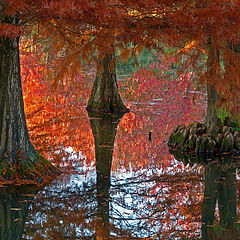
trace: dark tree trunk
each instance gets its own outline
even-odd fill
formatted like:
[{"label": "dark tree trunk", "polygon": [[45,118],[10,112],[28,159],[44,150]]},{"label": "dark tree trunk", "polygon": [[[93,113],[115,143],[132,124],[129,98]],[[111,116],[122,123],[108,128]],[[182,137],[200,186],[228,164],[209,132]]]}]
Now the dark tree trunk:
[{"label": "dark tree trunk", "polygon": [[0,40],[0,155],[6,159],[12,163],[10,164],[16,164],[16,159],[23,157],[23,159],[27,159],[33,162],[37,159],[37,155],[30,141],[28,132],[26,124],[23,101],[22,92],[20,69],[19,54],[19,38],[14,38],[12,39],[6,38]]},{"label": "dark tree trunk", "polygon": [[211,39],[209,39],[208,46],[209,46],[208,57],[208,63],[207,61],[208,69],[208,78],[209,78],[207,82],[207,115],[205,120],[206,122],[207,127],[210,127],[210,125],[215,124],[217,124],[218,120],[216,109],[216,103],[218,99],[218,95],[215,88],[214,81],[213,83],[211,82],[215,75],[214,63],[219,61],[219,53],[218,49],[214,48],[214,46]]},{"label": "dark tree trunk", "polygon": [[95,144],[96,169],[97,175],[97,199],[98,207],[97,212],[98,218],[100,218],[102,222],[104,228],[102,233],[104,234],[104,239],[110,239],[109,213],[109,209],[110,193],[109,193],[111,182],[110,178],[111,172],[112,159],[114,146],[114,142],[117,130],[118,123],[124,114],[117,115],[113,116],[114,115],[108,115],[100,117],[97,117],[90,114],[90,118],[92,131],[94,136]]},{"label": "dark tree trunk", "polygon": [[[208,128],[213,124],[220,126],[222,125],[221,123],[221,119],[218,117],[216,109],[216,102],[217,102],[219,97],[215,88],[213,85],[207,85],[207,98],[208,96],[207,103],[207,115],[205,121],[206,124]],[[240,126],[239,125],[237,118],[234,117],[229,115],[224,119],[223,120],[223,124],[227,126],[234,127]]]},{"label": "dark tree trunk", "polygon": [[214,86],[212,85],[207,85],[207,110],[206,123],[207,127],[210,127],[211,124],[218,124],[219,121],[222,121],[218,118],[217,114],[216,109],[216,103],[218,99],[218,95]]},{"label": "dark tree trunk", "polygon": [[[43,173],[44,171],[55,170],[53,166],[47,161],[40,157],[31,144],[25,118],[24,107],[22,92],[20,68],[19,49],[19,37],[13,38],[9,38],[0,38],[0,165],[0,175],[6,179],[11,179],[15,178],[17,170],[19,176],[22,178],[33,178],[34,175],[39,181],[42,177],[39,176],[39,170]],[[32,172],[37,169],[37,171]]]},{"label": "dark tree trunk", "polygon": [[97,67],[97,71],[91,95],[88,102],[87,110],[90,112],[113,113],[117,113],[126,112],[130,111],[125,106],[119,94],[116,77],[116,66],[114,56],[110,54],[106,54],[104,58],[100,62],[99,66]]},{"label": "dark tree trunk", "polygon": [[[214,63],[215,61],[219,62],[220,60],[220,55],[219,50],[214,48],[212,43],[213,42],[209,41],[209,45],[208,64],[208,77],[210,78],[208,82],[207,83],[207,94],[208,98],[207,103],[207,109],[206,124],[209,128],[211,124],[215,124],[219,125],[221,121],[217,114],[216,107],[216,103],[219,99],[216,89],[214,85],[218,83],[211,83],[211,78],[214,78],[214,73],[217,69],[214,69]],[[233,126],[239,126],[238,121],[236,117],[233,117],[229,115],[224,121],[224,125]],[[239,53],[239,45],[235,45],[231,43],[228,43],[228,47],[234,51],[234,52]]]}]

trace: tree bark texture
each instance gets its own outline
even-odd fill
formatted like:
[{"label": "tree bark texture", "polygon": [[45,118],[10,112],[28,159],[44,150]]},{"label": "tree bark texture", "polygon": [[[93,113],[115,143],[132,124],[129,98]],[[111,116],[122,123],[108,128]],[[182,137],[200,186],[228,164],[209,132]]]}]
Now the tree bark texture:
[{"label": "tree bark texture", "polygon": [[[218,125],[221,121],[217,114],[216,107],[216,103],[219,99],[218,93],[217,92],[215,86],[218,83],[211,80],[214,79],[214,75],[216,70],[216,64],[213,63],[219,63],[220,61],[220,54],[219,50],[215,47],[214,46],[210,39],[209,41],[208,64],[208,77],[209,79],[207,83],[207,94],[208,98],[207,103],[207,109],[206,124],[208,128],[212,124],[216,124]],[[233,116],[235,114],[231,114],[232,116],[229,115],[224,121],[224,125],[233,126],[237,126],[239,125],[238,120],[238,118]],[[235,53],[239,53],[239,44],[228,43],[228,47],[234,51]],[[236,90],[236,87],[232,87],[232,88]]]},{"label": "tree bark texture", "polygon": [[27,159],[33,162],[37,159],[37,154],[32,145],[30,141],[25,118],[23,99],[22,92],[20,69],[19,50],[19,38],[15,38],[11,39],[7,38],[1,38],[0,41],[0,154],[3,158],[8,160],[12,164],[16,164],[16,159]]},{"label": "tree bark texture", "polygon": [[120,96],[118,89],[116,77],[116,65],[114,61],[114,56],[110,54],[106,54],[104,58],[100,62],[99,66],[97,67],[97,71],[91,95],[89,99],[87,109],[89,112],[112,113],[128,112],[129,110],[125,106]]},{"label": "tree bark texture", "polygon": [[217,115],[216,109],[216,105],[215,105],[218,99],[218,95],[214,86],[209,84],[207,86],[207,110],[206,123],[207,127],[210,127],[212,123],[213,124],[218,124],[216,123],[220,120]]}]

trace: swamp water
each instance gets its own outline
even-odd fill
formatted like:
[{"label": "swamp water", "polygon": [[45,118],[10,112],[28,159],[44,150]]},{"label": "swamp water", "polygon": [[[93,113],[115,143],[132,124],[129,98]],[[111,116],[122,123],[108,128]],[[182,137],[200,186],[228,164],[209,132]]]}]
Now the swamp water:
[{"label": "swamp water", "polygon": [[45,86],[41,85],[41,94],[38,93],[39,84],[25,85],[25,102],[28,125],[32,142],[41,155],[50,160],[64,172],[43,189],[32,195],[0,195],[0,211],[6,217],[1,219],[1,239],[108,239],[238,239],[239,227],[239,177],[236,160],[232,159],[222,165],[216,160],[204,166],[186,161],[178,161],[168,152],[167,139],[176,124],[189,124],[192,120],[200,121],[204,120],[205,104],[205,95],[194,88],[188,75],[163,81],[168,76],[162,75],[163,64],[159,61],[152,64],[130,77],[120,78],[119,85],[124,103],[132,111],[122,116],[89,116],[85,108],[93,80],[92,74],[84,74],[68,85],[63,85],[55,95],[45,94]]}]

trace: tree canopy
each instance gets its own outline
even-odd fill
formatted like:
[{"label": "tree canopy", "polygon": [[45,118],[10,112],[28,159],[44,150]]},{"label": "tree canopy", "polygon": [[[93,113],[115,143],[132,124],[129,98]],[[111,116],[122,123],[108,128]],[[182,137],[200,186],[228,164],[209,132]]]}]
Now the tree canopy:
[{"label": "tree canopy", "polygon": [[[37,19],[40,27],[35,29],[35,35],[44,39],[50,36],[54,47],[54,51],[59,53],[58,61],[61,76],[66,72],[71,73],[76,72],[82,61],[94,61],[98,63],[108,53],[118,53],[118,58],[127,60],[130,55],[135,56],[145,47],[150,49],[154,48],[160,51],[166,46],[178,49],[177,54],[180,56],[185,55],[183,69],[190,65],[196,67],[201,82],[215,87],[219,96],[218,103],[232,114],[239,115],[239,98],[238,93],[240,85],[239,74],[239,58],[238,49],[240,16],[239,12],[240,2],[230,0],[182,1],[159,1],[155,0],[147,1],[122,1],[118,0],[110,1],[103,0],[99,1],[67,1],[60,0],[58,1],[36,2],[36,4],[27,5],[35,1],[24,1],[17,7],[12,7],[10,12],[19,11],[21,5],[21,15],[23,19]],[[198,63],[204,54],[207,58],[203,67]],[[16,1],[8,1],[12,3]]]}]

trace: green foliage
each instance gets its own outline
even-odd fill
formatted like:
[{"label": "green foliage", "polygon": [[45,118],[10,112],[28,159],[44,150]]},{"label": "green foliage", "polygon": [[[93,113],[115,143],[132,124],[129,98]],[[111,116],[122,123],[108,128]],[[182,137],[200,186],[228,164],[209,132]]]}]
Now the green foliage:
[{"label": "green foliage", "polygon": [[[121,60],[118,61],[117,66],[117,70],[118,78],[122,76],[124,78],[132,76],[132,74],[138,72],[140,69],[145,68],[148,70],[152,70],[155,74],[159,73],[163,74],[163,70],[164,69],[160,68],[149,69],[149,66],[151,66],[155,64],[157,66],[164,65],[166,64],[162,57],[160,60],[160,54],[155,50],[154,49],[150,50],[143,48],[143,50],[137,59],[135,56],[134,58],[130,56],[128,60],[128,61],[125,62]],[[182,61],[177,64],[176,64],[171,61],[168,62],[171,62],[171,66],[168,68],[164,70],[164,76],[173,76],[177,77],[177,72],[181,67]],[[173,49],[166,49],[166,51],[164,51],[166,56],[170,56],[168,57],[171,58],[170,54],[174,51],[176,50]],[[188,69],[187,73],[190,70]]]},{"label": "green foliage", "polygon": [[214,225],[213,231],[215,232],[216,236],[221,237],[222,233],[223,233],[223,229],[221,225],[219,224],[215,226]]},{"label": "green foliage", "polygon": [[232,132],[240,131],[240,127],[232,127]]},{"label": "green foliage", "polygon": [[229,116],[228,112],[224,109],[219,108],[215,111],[217,111],[217,115],[219,119],[220,119],[223,124],[228,116],[229,118]]},{"label": "green foliage", "polygon": [[216,108],[218,118],[220,119],[223,124],[228,126],[231,127],[232,132],[239,131],[240,131],[240,123],[239,119],[234,120],[231,116],[226,110],[227,109],[223,109],[219,108],[217,110]]},{"label": "green foliage", "polygon": [[139,56],[138,58],[133,58],[130,56],[128,60],[125,62],[122,60],[118,60],[117,65],[117,70],[118,76],[124,76],[124,77],[133,75],[132,74],[132,73],[137,72],[140,68],[145,67],[151,62],[158,62],[157,57],[158,56],[154,55],[155,50],[153,50],[149,51],[148,49],[144,48],[143,49],[143,50]]}]

